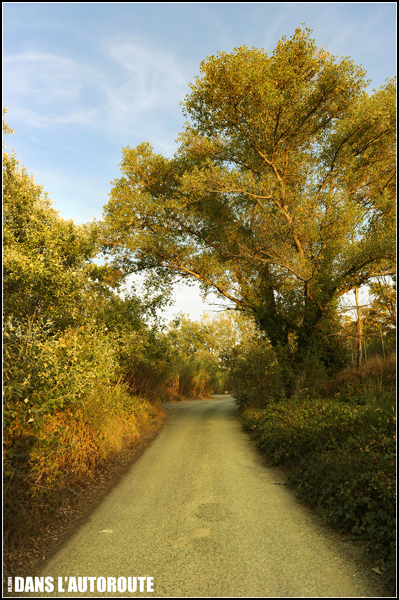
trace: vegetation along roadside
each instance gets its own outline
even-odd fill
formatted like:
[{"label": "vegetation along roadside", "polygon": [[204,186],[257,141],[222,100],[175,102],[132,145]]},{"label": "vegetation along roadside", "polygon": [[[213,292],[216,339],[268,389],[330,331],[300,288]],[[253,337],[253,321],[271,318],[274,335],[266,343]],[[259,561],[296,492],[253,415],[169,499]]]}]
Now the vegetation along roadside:
[{"label": "vegetation along roadside", "polygon": [[375,358],[364,364],[361,370],[352,367],[327,385],[324,392],[312,398],[305,394],[297,398],[269,404],[262,409],[244,408],[241,415],[244,430],[250,433],[260,451],[268,457],[274,465],[281,465],[289,469],[288,481],[300,498],[316,508],[317,512],[332,526],[344,533],[351,532],[354,538],[364,540],[375,571],[383,575],[389,588],[394,586],[396,526],[396,478],[395,355],[387,359]]}]

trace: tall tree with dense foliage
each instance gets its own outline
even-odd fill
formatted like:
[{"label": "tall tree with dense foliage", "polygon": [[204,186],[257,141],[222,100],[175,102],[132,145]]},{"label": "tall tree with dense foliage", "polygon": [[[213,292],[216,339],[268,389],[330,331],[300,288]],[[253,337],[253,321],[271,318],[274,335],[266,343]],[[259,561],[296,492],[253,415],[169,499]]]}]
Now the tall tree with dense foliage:
[{"label": "tall tree with dense foliage", "polygon": [[308,29],[297,29],[290,39],[282,38],[271,55],[261,49],[242,47],[210,57],[201,62],[201,70],[183,104],[185,115],[190,119],[179,139],[179,149],[171,160],[157,153],[146,143],[123,149],[122,177],[114,182],[109,202],[105,208],[103,250],[113,253],[115,264],[127,272],[149,271],[172,281],[177,276],[199,281],[204,292],[216,292],[253,315],[275,348],[284,348],[292,363],[301,364],[312,350],[328,347],[328,322],[334,318],[338,297],[380,273],[394,273],[395,248],[395,80],[390,80],[377,91],[366,93],[365,71],[347,58],[340,59],[317,47]]}]

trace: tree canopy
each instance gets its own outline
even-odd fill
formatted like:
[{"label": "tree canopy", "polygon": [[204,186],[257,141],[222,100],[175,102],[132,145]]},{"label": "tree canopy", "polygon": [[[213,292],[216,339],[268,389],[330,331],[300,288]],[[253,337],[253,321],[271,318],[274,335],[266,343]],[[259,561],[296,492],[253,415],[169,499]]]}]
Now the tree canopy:
[{"label": "tree canopy", "polygon": [[199,281],[204,292],[213,291],[233,302],[237,308],[252,314],[273,345],[287,347],[295,339],[298,352],[303,352],[320,334],[333,313],[338,298],[356,285],[364,284],[377,274],[395,272],[395,79],[388,80],[379,90],[368,93],[364,70],[347,58],[337,58],[316,45],[309,29],[297,29],[290,39],[282,38],[271,55],[262,49],[241,47],[206,58],[201,64],[201,70],[183,104],[184,115],[189,118],[172,159],[155,153],[148,143],[123,148],[122,177],[114,181],[104,218],[103,249],[113,255],[116,266],[127,272],[150,271],[171,281],[178,276]]},{"label": "tree canopy", "polygon": [[[35,316],[44,320],[48,319],[59,328],[78,323],[87,311],[96,280],[105,274],[105,269],[90,262],[97,252],[94,229],[62,219],[54,208],[50,199],[25,168],[20,166],[14,152],[3,152],[3,269],[4,315],[16,319]],[[14,133],[3,120],[3,131],[7,134]]]}]

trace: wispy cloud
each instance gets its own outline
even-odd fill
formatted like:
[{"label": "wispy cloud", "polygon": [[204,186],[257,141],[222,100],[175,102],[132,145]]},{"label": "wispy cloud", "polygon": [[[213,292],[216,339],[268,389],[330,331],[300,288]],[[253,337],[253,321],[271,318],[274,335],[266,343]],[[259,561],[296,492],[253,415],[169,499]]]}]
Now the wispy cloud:
[{"label": "wispy cloud", "polygon": [[106,93],[107,99],[105,108],[109,116],[110,125],[113,131],[122,131],[137,134],[145,131],[148,135],[161,137],[160,132],[165,130],[171,119],[181,118],[181,108],[179,104],[187,92],[187,86],[189,79],[189,69],[171,53],[166,52],[162,49],[149,46],[144,43],[115,39],[109,39],[104,46],[114,70],[113,85],[108,88]]},{"label": "wispy cloud", "polygon": [[99,70],[86,64],[81,64],[65,56],[37,51],[27,51],[22,53],[6,56],[3,62],[3,77],[5,96],[9,105],[13,107],[13,115],[30,126],[47,127],[74,123],[79,124],[92,122],[97,113],[96,107],[88,107],[86,95],[88,87],[93,84],[97,87],[102,84],[102,75]]},{"label": "wispy cloud", "polygon": [[180,61],[172,54],[160,48],[149,47],[128,41],[109,40],[105,45],[110,58],[123,69],[125,80],[116,91],[127,89],[130,100],[129,104],[133,103],[137,109],[147,109],[154,106],[175,101],[187,84],[186,75]]},{"label": "wispy cloud", "polygon": [[12,112],[13,119],[19,122],[27,123],[30,127],[34,127],[42,129],[48,129],[55,126],[74,125],[82,125],[86,126],[91,123],[95,123],[98,114],[97,110],[82,109],[61,111],[53,114],[32,109],[14,108]]},{"label": "wispy cloud", "polygon": [[9,105],[17,126],[21,123],[30,127],[49,129],[58,126],[75,125],[89,128],[100,136],[105,136],[110,140],[121,140],[125,143],[135,143],[136,139],[147,139],[156,144],[161,151],[170,152],[174,150],[174,140],[181,128],[183,119],[179,102],[184,99],[192,73],[182,59],[160,47],[155,47],[146,40],[117,37],[98,41],[99,51],[94,60],[89,58],[79,61],[66,55],[44,52],[34,49],[6,56],[4,60],[4,71],[5,103]]}]

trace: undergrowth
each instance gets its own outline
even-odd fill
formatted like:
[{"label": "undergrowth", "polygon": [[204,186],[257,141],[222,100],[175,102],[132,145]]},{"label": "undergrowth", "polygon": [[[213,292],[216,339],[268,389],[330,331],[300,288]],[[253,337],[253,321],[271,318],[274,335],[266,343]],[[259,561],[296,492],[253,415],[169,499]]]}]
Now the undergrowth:
[{"label": "undergrowth", "polygon": [[11,320],[5,324],[4,339],[3,485],[4,547],[5,561],[42,531],[55,512],[95,478],[98,469],[114,459],[122,450],[134,446],[145,432],[155,427],[162,414],[161,405],[130,394],[120,375],[116,373],[119,365],[112,337],[90,327],[49,334],[43,326],[31,322],[17,326]]},{"label": "undergrowth", "polygon": [[[120,317],[117,326],[112,326],[112,307],[128,309],[133,299],[118,302],[114,299],[112,306],[106,305],[108,318],[97,323],[94,314],[79,327],[57,328],[53,320],[10,316],[3,323],[4,354],[3,369],[3,426],[4,542],[5,564],[11,555],[32,542],[37,532],[43,531],[55,512],[78,496],[82,488],[90,486],[98,471],[125,450],[136,445],[144,432],[154,431],[163,413],[160,403],[172,399],[210,395],[210,370],[205,362],[191,361],[188,366],[180,361],[165,335],[142,324],[137,330],[129,329]],[[181,380],[185,383],[182,395]]]},{"label": "undergrowth", "polygon": [[395,468],[396,462],[395,369],[395,356],[386,361],[376,360],[364,365],[359,371],[351,368],[329,383],[323,394],[316,398],[304,397],[272,403],[262,410],[248,409],[242,413],[242,422],[245,430],[251,433],[259,449],[272,460],[274,464],[289,467],[288,483],[295,489],[299,497],[316,507],[317,512],[330,524],[342,532],[348,532],[367,541],[367,549],[371,553],[374,566],[384,573],[388,584],[395,570],[396,492]]}]

